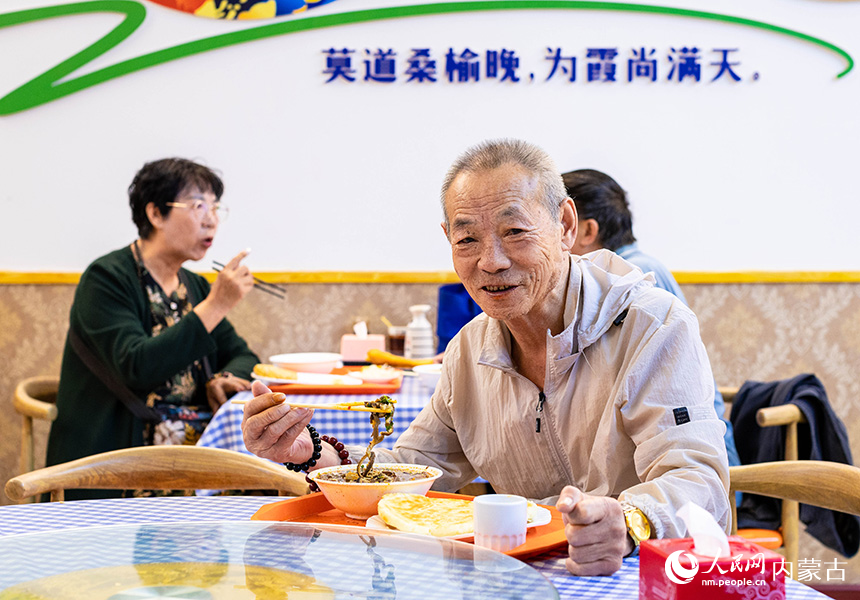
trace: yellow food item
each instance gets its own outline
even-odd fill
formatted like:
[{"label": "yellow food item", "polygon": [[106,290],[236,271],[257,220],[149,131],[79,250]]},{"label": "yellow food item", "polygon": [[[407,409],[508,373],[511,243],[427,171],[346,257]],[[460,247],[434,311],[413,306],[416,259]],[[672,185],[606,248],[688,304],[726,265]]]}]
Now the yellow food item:
[{"label": "yellow food item", "polygon": [[400,371],[386,364],[380,365],[374,365],[362,367],[360,371],[361,374],[369,377],[380,378],[385,377],[396,378],[400,373]]},{"label": "yellow food item", "polygon": [[254,368],[253,372],[260,377],[276,379],[284,379],[293,380],[297,379],[297,373],[291,370],[282,368],[271,364],[257,364]]},{"label": "yellow food item", "polygon": [[[471,500],[444,498],[432,498],[424,495],[401,493],[392,493],[383,495],[378,504],[378,515],[387,525],[400,531],[441,537],[468,534],[473,533],[473,504]],[[529,523],[534,522],[537,515],[537,505],[529,500],[527,506]]]},{"label": "yellow food item", "polygon": [[404,532],[438,536],[449,536],[469,533],[473,531],[473,509],[471,500],[439,498],[430,498],[424,495],[400,493],[392,493],[383,495],[378,504],[378,514],[386,524]]},{"label": "yellow food item", "polygon": [[419,365],[435,363],[433,358],[423,359],[410,359],[383,351],[376,349],[370,349],[367,353],[367,361],[376,364],[386,364],[395,367],[403,367],[410,368]]}]

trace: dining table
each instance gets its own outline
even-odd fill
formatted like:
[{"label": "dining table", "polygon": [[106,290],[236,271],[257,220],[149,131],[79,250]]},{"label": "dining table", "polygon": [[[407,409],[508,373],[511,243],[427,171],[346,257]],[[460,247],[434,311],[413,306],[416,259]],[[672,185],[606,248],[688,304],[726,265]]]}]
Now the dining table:
[{"label": "dining table", "polygon": [[[320,593],[319,597],[395,599],[488,598],[635,599],[639,597],[639,557],[626,557],[620,570],[608,577],[574,577],[566,570],[566,546],[549,548],[534,555],[515,558],[464,542],[362,528],[251,519],[259,510],[286,499],[275,496],[180,497],[119,498],[0,506],[0,600],[5,591],[38,579],[55,585],[53,598],[102,597],[117,600],[146,597],[174,597],[194,599],[318,597],[311,595],[284,595],[284,586],[306,585]],[[793,600],[827,598],[799,581],[786,580],[786,598]],[[86,586],[95,586],[99,576],[115,575],[112,589],[100,596]],[[159,579],[157,568],[166,562],[174,571],[171,581]],[[194,578],[193,585],[175,578],[179,564],[189,563],[181,573]],[[240,570],[241,583],[228,578]],[[293,579],[270,579],[288,573]],[[207,564],[216,571],[198,571]],[[270,573],[259,569],[276,568]]]}]

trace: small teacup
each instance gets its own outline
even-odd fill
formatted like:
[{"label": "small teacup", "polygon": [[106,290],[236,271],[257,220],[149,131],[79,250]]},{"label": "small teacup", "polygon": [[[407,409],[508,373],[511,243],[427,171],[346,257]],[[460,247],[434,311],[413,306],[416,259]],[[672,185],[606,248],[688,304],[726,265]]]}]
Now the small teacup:
[{"label": "small teacup", "polygon": [[474,544],[502,552],[510,550],[525,543],[528,515],[527,500],[520,496],[504,494],[487,494],[476,497],[473,502],[474,526]]}]

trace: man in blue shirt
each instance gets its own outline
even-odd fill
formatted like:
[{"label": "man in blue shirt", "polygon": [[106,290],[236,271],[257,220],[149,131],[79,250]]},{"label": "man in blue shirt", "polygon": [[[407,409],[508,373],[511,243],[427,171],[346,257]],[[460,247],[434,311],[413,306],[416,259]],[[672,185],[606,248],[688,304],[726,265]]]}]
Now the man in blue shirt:
[{"label": "man in blue shirt", "polygon": [[[656,285],[674,295],[687,305],[686,300],[678,284],[670,272],[661,262],[639,250],[632,228],[632,217],[625,192],[614,179],[599,171],[588,169],[582,169],[563,174],[563,179],[569,195],[575,202],[578,218],[578,232],[571,253],[579,255],[603,248],[613,251],[645,272],[652,272],[656,279]],[[724,417],[724,401],[715,383],[714,405],[717,414],[726,424],[725,442],[730,465],[740,465],[740,460],[734,443],[732,426]]]}]

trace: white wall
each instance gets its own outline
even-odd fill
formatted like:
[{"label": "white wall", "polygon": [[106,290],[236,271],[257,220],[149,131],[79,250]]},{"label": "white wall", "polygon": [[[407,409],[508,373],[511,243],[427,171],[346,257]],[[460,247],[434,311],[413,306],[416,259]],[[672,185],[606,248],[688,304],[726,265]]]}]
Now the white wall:
[{"label": "white wall", "polygon": [[[629,192],[641,245],[676,271],[775,270],[860,271],[857,235],[860,207],[857,188],[860,82],[858,68],[837,81],[845,59],[817,45],[768,31],[707,20],[645,14],[571,10],[517,10],[404,18],[279,36],[193,56],[133,73],[30,110],[0,117],[0,271],[80,271],[95,257],[134,239],[125,190],[144,161],[175,155],[198,159],[222,172],[231,212],[201,270],[249,245],[255,249],[249,266],[258,271],[430,271],[451,269],[448,248],[440,229],[439,186],[447,166],[466,147],[488,137],[521,136],[549,150],[562,170],[590,167],[612,174]],[[68,17],[0,29],[0,97],[94,41],[122,20],[117,14]],[[860,3],[812,0],[684,1],[672,5],[750,18],[814,35],[860,58]],[[373,84],[365,82],[325,84],[323,48],[393,48],[402,62],[414,47],[431,47],[440,68],[436,84]],[[274,21],[215,22],[145,2],[147,20],[129,39],[75,74],[89,72],[157,49]],[[444,54],[448,48],[514,49],[521,58],[520,74],[536,72],[535,82],[454,84],[444,81]],[[737,47],[741,82],[711,82],[714,55],[704,51],[702,82],[666,82],[668,47],[693,44],[704,49]],[[618,83],[585,82],[586,47],[618,46]],[[626,81],[626,60],[632,47],[657,47],[662,81]],[[561,47],[580,61],[576,84],[566,83],[560,75],[547,83],[547,47]],[[340,0],[291,20],[416,2]],[[0,14],[47,4],[28,0],[4,0]]]}]

